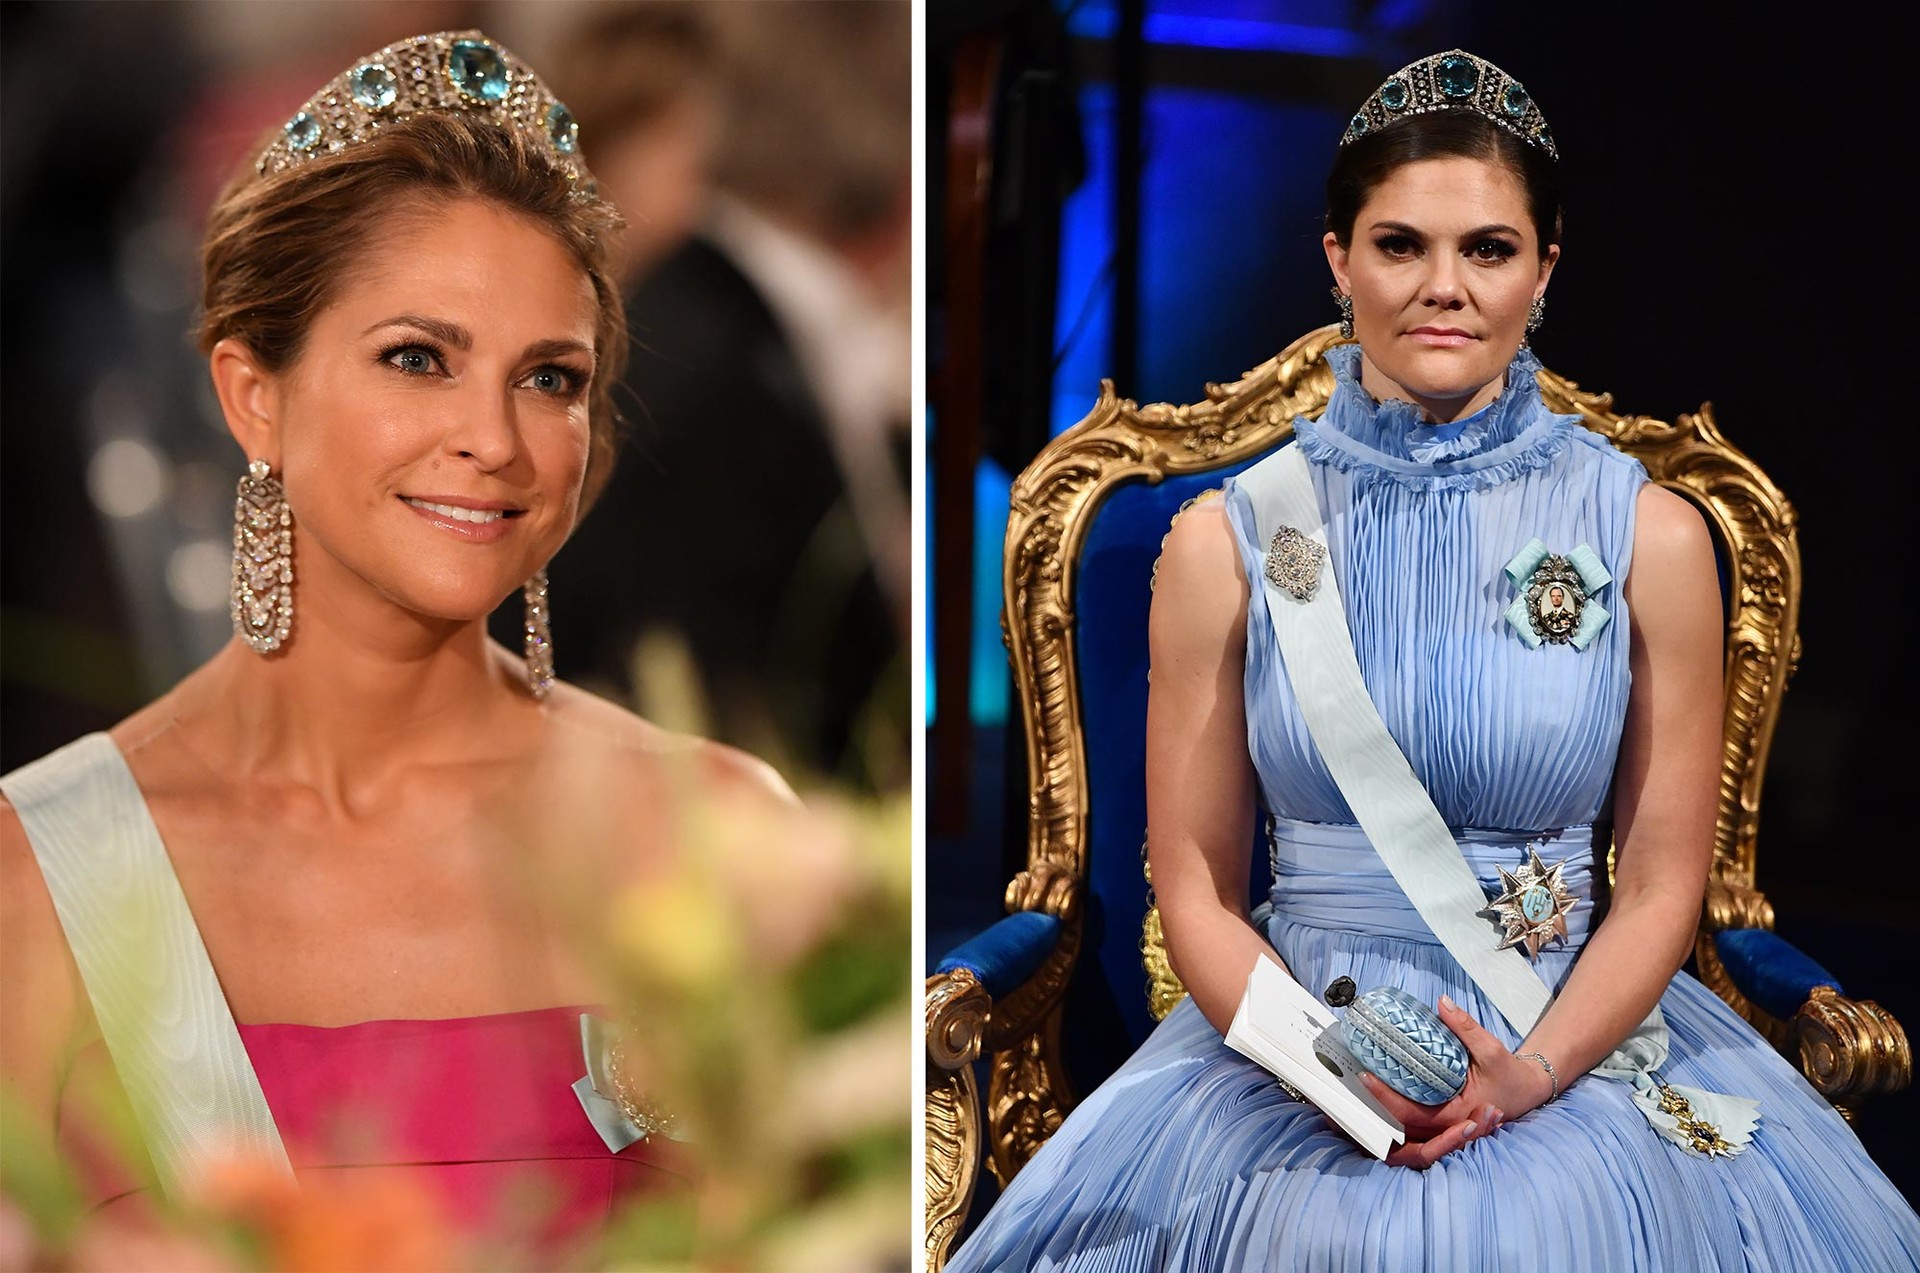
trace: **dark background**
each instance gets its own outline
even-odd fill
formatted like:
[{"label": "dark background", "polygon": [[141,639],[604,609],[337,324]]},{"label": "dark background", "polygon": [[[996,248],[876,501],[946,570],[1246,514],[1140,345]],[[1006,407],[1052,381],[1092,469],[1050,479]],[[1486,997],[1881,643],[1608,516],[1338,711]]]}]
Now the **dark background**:
[{"label": "dark background", "polygon": [[[1894,45],[1853,22],[1772,21],[1751,9],[1735,20],[1660,4],[1303,4],[1178,0],[1142,4],[1143,43],[1127,43],[1128,2],[963,7],[933,2],[928,32],[929,362],[937,389],[947,343],[941,176],[953,55],[967,37],[997,26],[1028,61],[1027,89],[1065,84],[1072,113],[1046,145],[1085,167],[1061,202],[1030,180],[1019,218],[1027,245],[1059,216],[1056,321],[1038,379],[992,348],[970,527],[935,509],[929,537],[933,612],[971,609],[970,659],[930,644],[934,714],[929,750],[928,963],[999,915],[1005,879],[1025,861],[1025,755],[996,626],[1007,479],[1043,441],[1089,409],[1102,375],[1138,401],[1192,401],[1334,317],[1319,240],[1324,170],[1348,116],[1383,77],[1412,58],[1458,45],[1493,61],[1523,81],[1547,114],[1561,152],[1566,231],[1537,350],[1549,366],[1629,411],[1669,419],[1709,401],[1725,434],[1776,479],[1801,516],[1803,654],[1773,741],[1760,824],[1758,883],[1777,907],[1777,929],[1830,969],[1848,990],[1920,1028],[1920,993],[1912,974],[1920,874],[1894,821],[1911,771],[1909,632],[1876,600],[1907,532],[1885,516],[1906,484],[1914,411],[1897,375],[1911,364],[1910,137]],[[1868,1105],[1856,1130],[1910,1199],[1920,1181],[1905,1149],[1920,1131],[1920,1100],[1910,1091]],[[974,540],[970,578],[939,553],[956,526]],[[932,433],[967,423],[941,420],[934,394]],[[1139,133],[1127,126],[1137,90]],[[994,326],[1018,317],[988,309]]]}]

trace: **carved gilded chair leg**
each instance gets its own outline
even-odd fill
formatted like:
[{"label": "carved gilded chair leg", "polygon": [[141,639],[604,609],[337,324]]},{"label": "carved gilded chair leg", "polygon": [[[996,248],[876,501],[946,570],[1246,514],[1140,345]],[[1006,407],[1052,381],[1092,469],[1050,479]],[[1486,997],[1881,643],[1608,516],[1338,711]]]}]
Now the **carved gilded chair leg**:
[{"label": "carved gilded chair leg", "polygon": [[925,1172],[927,1189],[925,1227],[926,1270],[936,1273],[943,1267],[951,1245],[966,1218],[973,1199],[981,1159],[979,1096],[971,1065],[930,1079],[925,1101],[926,1165]]},{"label": "carved gilded chair leg", "polygon": [[925,1166],[925,1241],[928,1273],[935,1273],[943,1266],[948,1248],[965,1220],[973,1196],[981,1158],[981,1109],[972,1065],[980,1055],[992,1012],[992,999],[971,970],[960,968],[928,977],[925,1002],[927,1077],[924,1111],[927,1156]]},{"label": "carved gilded chair leg", "polygon": [[994,1056],[988,1096],[988,1123],[992,1131],[988,1162],[996,1179],[1003,1189],[1060,1125],[1073,1102],[1062,1064],[1059,1047],[1060,1009],[1056,1003],[1037,1028]]}]

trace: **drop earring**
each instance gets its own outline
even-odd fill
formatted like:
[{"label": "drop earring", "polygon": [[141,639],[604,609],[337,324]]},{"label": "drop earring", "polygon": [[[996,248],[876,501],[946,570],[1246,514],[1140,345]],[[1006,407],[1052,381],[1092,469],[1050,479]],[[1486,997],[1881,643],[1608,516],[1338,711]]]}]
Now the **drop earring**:
[{"label": "drop earring", "polygon": [[554,670],[548,598],[548,577],[544,567],[532,574],[523,587],[525,610],[523,651],[529,692],[537,699],[544,699],[549,693],[554,677]]},{"label": "drop earring", "polygon": [[1525,330],[1530,335],[1541,327],[1544,321],[1544,296],[1537,296],[1532,300],[1529,310]]},{"label": "drop earring", "polygon": [[1341,315],[1340,331],[1342,338],[1350,340],[1354,338],[1353,305],[1351,296],[1336,287],[1330,290]]},{"label": "drop earring", "polygon": [[264,655],[280,648],[290,633],[293,609],[292,593],[291,518],[282,481],[273,477],[267,460],[254,459],[239,480],[236,495],[233,564],[230,607],[234,630],[255,652]]}]

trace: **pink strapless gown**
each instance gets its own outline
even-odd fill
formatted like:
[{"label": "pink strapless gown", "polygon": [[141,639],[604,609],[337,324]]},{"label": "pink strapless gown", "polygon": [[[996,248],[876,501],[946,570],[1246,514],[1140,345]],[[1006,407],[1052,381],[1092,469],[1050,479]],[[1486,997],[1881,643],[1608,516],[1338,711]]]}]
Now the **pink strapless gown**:
[{"label": "pink strapless gown", "polygon": [[680,1187],[685,1179],[672,1145],[653,1138],[612,1154],[588,1118],[571,1086],[586,1072],[580,1037],[581,1007],[560,1007],[494,1015],[436,1020],[381,1020],[336,1027],[277,1024],[240,1025],[240,1033],[298,1177],[318,1187],[346,1181],[314,1177],[324,1171],[378,1172],[381,1185],[408,1191],[465,1243],[487,1243],[497,1255],[509,1250],[555,1253],[592,1240],[618,1204],[642,1191]]}]

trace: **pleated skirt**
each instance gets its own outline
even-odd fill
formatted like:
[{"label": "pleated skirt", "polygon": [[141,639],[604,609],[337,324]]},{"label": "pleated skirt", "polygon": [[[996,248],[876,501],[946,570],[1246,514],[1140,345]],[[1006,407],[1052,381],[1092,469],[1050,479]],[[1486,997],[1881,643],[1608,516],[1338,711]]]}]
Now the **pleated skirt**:
[{"label": "pleated skirt", "polygon": [[[1189,999],[1178,1006],[1129,1060],[1081,1104],[1015,1179],[946,1266],[950,1273],[990,1270],[1074,1270],[1078,1273],[1225,1270],[1603,1271],[1800,1270],[1842,1273],[1920,1268],[1920,1218],[1868,1155],[1852,1129],[1760,1035],[1698,981],[1682,972],[1660,1000],[1672,1039],[1667,1081],[1759,1100],[1763,1119],[1747,1151],[1732,1159],[1695,1157],[1658,1136],[1631,1102],[1627,1085],[1591,1075],[1571,1083],[1561,1096],[1421,1171],[1383,1164],[1351,1141],[1320,1112],[1288,1095],[1269,1072],[1229,1049]],[[1395,984],[1431,1004],[1447,993],[1511,1047],[1519,1040],[1444,949],[1434,941],[1303,924],[1280,913],[1267,922],[1268,937],[1298,980],[1312,988],[1345,974],[1362,987]],[[1547,951],[1540,966],[1551,983],[1571,967],[1573,953]]]}]

